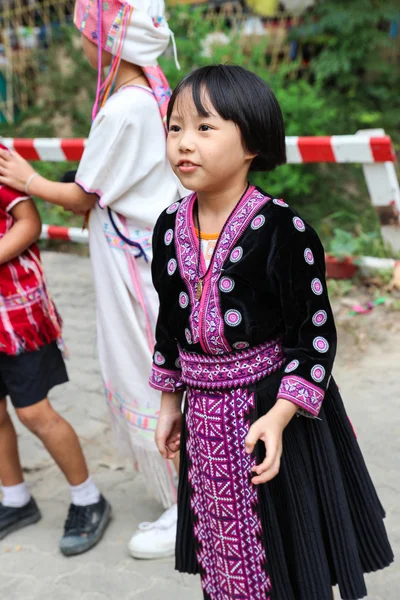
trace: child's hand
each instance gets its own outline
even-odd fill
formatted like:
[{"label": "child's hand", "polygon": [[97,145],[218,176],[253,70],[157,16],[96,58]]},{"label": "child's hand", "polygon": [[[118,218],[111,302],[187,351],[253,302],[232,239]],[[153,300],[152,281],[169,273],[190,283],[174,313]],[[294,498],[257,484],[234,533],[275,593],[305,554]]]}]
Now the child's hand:
[{"label": "child's hand", "polygon": [[6,185],[16,190],[24,192],[29,178],[35,173],[35,171],[28,162],[17,153],[18,152],[0,149],[0,184]]},{"label": "child's hand", "polygon": [[255,445],[258,440],[262,440],[266,447],[266,457],[262,463],[256,466],[252,467],[252,472],[256,475],[252,480],[253,484],[265,483],[273,479],[279,472],[282,453],[282,438],[283,430],[297,411],[297,405],[283,399],[278,399],[273,408],[264,416],[255,421],[250,428],[245,441],[245,449],[248,454],[253,453]]},{"label": "child's hand", "polygon": [[180,448],[180,441],[183,418],[181,410],[165,410],[161,409],[155,434],[155,441],[158,449],[162,456],[167,459],[173,459]]}]

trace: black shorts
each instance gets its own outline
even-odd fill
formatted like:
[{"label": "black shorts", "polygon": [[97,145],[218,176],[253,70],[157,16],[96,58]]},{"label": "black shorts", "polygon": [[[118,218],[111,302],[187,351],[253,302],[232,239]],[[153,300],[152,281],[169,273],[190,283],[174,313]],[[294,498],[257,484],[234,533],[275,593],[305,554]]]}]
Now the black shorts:
[{"label": "black shorts", "polygon": [[9,396],[15,408],[23,408],[31,406],[43,400],[48,396],[48,392],[55,386],[68,381],[68,376],[63,358],[56,342],[52,342],[36,351],[23,353],[15,356],[0,353],[0,399]]}]

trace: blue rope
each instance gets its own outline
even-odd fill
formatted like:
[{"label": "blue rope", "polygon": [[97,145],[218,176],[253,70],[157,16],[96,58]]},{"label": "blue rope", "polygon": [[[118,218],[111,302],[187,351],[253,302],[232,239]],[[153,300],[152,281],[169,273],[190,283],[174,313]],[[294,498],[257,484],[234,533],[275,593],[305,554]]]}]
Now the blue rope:
[{"label": "blue rope", "polygon": [[117,235],[127,244],[132,247],[136,248],[139,252],[139,254],[135,255],[135,258],[139,258],[143,256],[147,264],[149,260],[143,248],[139,243],[129,239],[123,234],[119,230],[114,220],[111,209],[108,206],[108,214],[112,225]]}]

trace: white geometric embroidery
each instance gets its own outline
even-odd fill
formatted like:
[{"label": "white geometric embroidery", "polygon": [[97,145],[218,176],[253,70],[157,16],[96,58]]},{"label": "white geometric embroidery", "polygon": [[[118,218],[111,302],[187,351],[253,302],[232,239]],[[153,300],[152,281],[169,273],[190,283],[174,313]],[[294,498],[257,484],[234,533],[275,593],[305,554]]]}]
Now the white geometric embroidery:
[{"label": "white geometric embroidery", "polygon": [[239,261],[242,258],[243,254],[243,249],[239,246],[237,246],[237,247],[233,249],[230,255],[230,258],[231,262],[235,263]]},{"label": "white geometric embroidery", "polygon": [[179,207],[179,203],[177,202],[175,202],[166,209],[167,214],[171,214],[177,211]]},{"label": "white geometric embroidery", "polygon": [[234,348],[238,350],[242,350],[247,348],[249,347],[249,343],[244,341],[238,341],[240,342],[235,342],[233,345]]},{"label": "white geometric embroidery", "polygon": [[318,364],[314,366],[311,370],[311,376],[315,382],[320,382],[324,379],[325,375],[325,370],[323,366]]},{"label": "white geometric embroidery", "polygon": [[312,320],[313,324],[317,327],[324,325],[326,322],[328,317],[326,311],[322,310],[319,310],[313,315]]},{"label": "white geometric embroidery", "polygon": [[288,207],[289,205],[282,200],[280,199],[273,199],[273,203],[278,206],[284,207]]},{"label": "white geometric embroidery", "polygon": [[219,289],[223,292],[227,293],[230,292],[234,289],[235,283],[231,278],[224,276],[226,277],[222,277],[219,283]]},{"label": "white geometric embroidery", "polygon": [[254,230],[256,230],[262,227],[265,223],[265,217],[262,215],[257,215],[253,220],[251,224],[251,228]]},{"label": "white geometric embroidery", "polygon": [[307,263],[307,264],[312,265],[314,264],[314,257],[312,252],[310,248],[306,248],[304,252],[304,258]]},{"label": "white geometric embroidery", "polygon": [[182,309],[187,307],[189,303],[189,299],[188,295],[184,292],[181,292],[179,296],[179,303]]},{"label": "white geometric embroidery", "polygon": [[305,225],[303,221],[299,217],[295,216],[292,220],[294,227],[300,232],[304,232],[305,230]]},{"label": "white geometric embroidery", "polygon": [[165,363],[165,359],[163,355],[158,351],[154,353],[154,361],[157,365],[161,365]]},{"label": "white geometric embroidery", "polygon": [[224,317],[225,323],[230,326],[234,327],[239,325],[242,320],[242,316],[240,312],[236,310],[229,310],[225,313]]},{"label": "white geometric embroidery", "polygon": [[190,331],[187,327],[185,330],[185,336],[188,343],[188,344],[192,344],[192,336]]},{"label": "white geometric embroidery", "polygon": [[311,283],[311,288],[314,294],[319,295],[321,295],[323,292],[323,287],[321,282],[320,279],[316,278],[314,278]]},{"label": "white geometric embroidery", "polygon": [[297,360],[293,360],[286,366],[285,371],[287,373],[289,373],[295,370],[299,365],[299,361]]},{"label": "white geometric embroidery", "polygon": [[325,353],[327,352],[329,348],[329,344],[325,338],[324,337],[318,336],[313,341],[313,345],[314,349],[321,353]]},{"label": "white geometric embroidery", "polygon": [[170,259],[167,266],[167,271],[170,276],[172,276],[175,272],[177,268],[177,261],[174,259]]},{"label": "white geometric embroidery", "polygon": [[168,230],[167,230],[164,236],[164,241],[166,246],[170,245],[173,239],[173,231],[174,230],[170,229]]}]

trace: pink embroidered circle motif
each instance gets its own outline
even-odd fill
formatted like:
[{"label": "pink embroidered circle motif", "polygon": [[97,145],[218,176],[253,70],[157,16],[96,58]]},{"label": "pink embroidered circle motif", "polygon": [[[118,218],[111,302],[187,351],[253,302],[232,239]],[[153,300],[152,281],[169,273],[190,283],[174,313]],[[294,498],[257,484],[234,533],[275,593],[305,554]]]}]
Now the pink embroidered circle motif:
[{"label": "pink embroidered circle motif", "polygon": [[157,365],[161,365],[165,363],[165,359],[163,355],[158,351],[154,353],[154,361]]},{"label": "pink embroidered circle motif", "polygon": [[251,228],[254,230],[256,230],[260,228],[264,225],[265,221],[265,217],[262,215],[257,215],[253,220],[251,224]]},{"label": "pink embroidered circle motif", "polygon": [[313,315],[312,320],[313,324],[318,327],[324,325],[327,320],[327,315],[326,311],[322,310],[321,310],[319,311],[318,311]]},{"label": "pink embroidered circle motif", "polygon": [[285,371],[287,373],[289,373],[295,370],[296,370],[299,365],[299,361],[297,360],[293,360],[286,366]]},{"label": "pink embroidered circle motif", "polygon": [[298,217],[293,217],[293,219],[292,219],[294,227],[300,232],[304,232],[305,230],[305,225],[303,221]]},{"label": "pink embroidered circle motif", "polygon": [[307,264],[312,265],[314,264],[314,257],[312,252],[310,248],[306,248],[304,252],[304,258],[307,263]]},{"label": "pink embroidered circle motif", "polygon": [[173,239],[173,231],[174,230],[170,229],[165,233],[164,240],[166,246],[170,245]]},{"label": "pink embroidered circle motif", "polygon": [[168,261],[167,270],[169,275],[173,275],[175,273],[177,266],[177,261],[174,259],[170,259],[169,263]]},{"label": "pink embroidered circle motif", "polygon": [[188,343],[188,344],[192,344],[192,336],[190,331],[187,327],[185,330],[185,336]]},{"label": "pink embroidered circle motif", "polygon": [[235,342],[233,345],[234,348],[238,350],[243,350],[249,347],[249,343],[244,341],[238,341],[240,342]]},{"label": "pink embroidered circle motif", "polygon": [[226,293],[230,292],[234,289],[235,283],[231,278],[224,276],[226,277],[222,277],[219,283],[219,287],[221,291]]},{"label": "pink embroidered circle motif", "polygon": [[314,366],[311,370],[311,376],[313,380],[317,382],[321,382],[324,379],[325,375],[325,370],[323,366],[318,364]]},{"label": "pink embroidered circle motif", "polygon": [[313,346],[318,352],[322,353],[326,353],[329,349],[329,345],[327,341],[324,337],[318,336],[313,341]]},{"label": "pink embroidered circle motif", "polygon": [[243,254],[243,249],[239,246],[232,250],[230,257],[231,262],[235,263],[239,261],[242,258]]},{"label": "pink embroidered circle motif", "polygon": [[242,316],[240,312],[232,309],[227,311],[224,316],[225,323],[230,326],[234,327],[239,325],[242,320]]},{"label": "pink embroidered circle motif", "polygon": [[311,288],[314,294],[319,295],[321,295],[323,292],[323,287],[321,282],[318,278],[314,278],[311,283]]},{"label": "pink embroidered circle motif", "polygon": [[184,292],[181,292],[179,296],[179,306],[180,304],[181,308],[185,308],[187,307],[189,303],[189,299],[188,295]]},{"label": "pink embroidered circle motif", "polygon": [[179,203],[177,202],[175,202],[166,209],[167,214],[172,214],[177,211],[178,207],[179,207]]},{"label": "pink embroidered circle motif", "polygon": [[273,203],[278,206],[284,207],[288,207],[288,204],[281,199],[273,199]]}]

